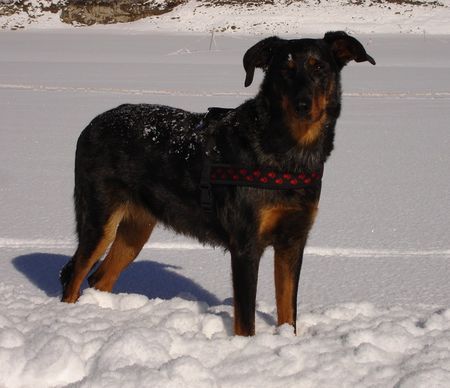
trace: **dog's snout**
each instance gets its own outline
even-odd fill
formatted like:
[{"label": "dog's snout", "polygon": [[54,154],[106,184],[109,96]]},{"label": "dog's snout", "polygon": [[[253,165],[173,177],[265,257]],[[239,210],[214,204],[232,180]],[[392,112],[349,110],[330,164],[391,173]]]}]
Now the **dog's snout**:
[{"label": "dog's snout", "polygon": [[302,115],[305,115],[309,113],[311,109],[312,103],[311,99],[307,98],[301,98],[297,100],[296,108],[297,112]]}]

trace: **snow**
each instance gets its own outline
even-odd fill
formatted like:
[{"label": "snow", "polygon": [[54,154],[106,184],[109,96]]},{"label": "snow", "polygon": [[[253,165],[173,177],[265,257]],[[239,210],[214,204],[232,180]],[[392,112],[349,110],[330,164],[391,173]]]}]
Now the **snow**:
[{"label": "snow", "polygon": [[[214,32],[243,35],[268,34],[298,34],[323,33],[330,30],[344,30],[354,33],[450,34],[450,0],[422,0],[420,5],[413,5],[407,1],[402,2],[367,0],[362,1],[344,0],[321,1],[315,0],[274,0],[272,4],[263,4],[256,7],[236,4],[232,6],[210,6],[196,0],[190,0],[165,14],[119,25],[98,25],[81,29],[100,30],[120,30],[132,32],[186,32],[209,33]],[[73,26],[61,22],[60,13],[40,12],[40,4],[48,5],[50,1],[38,0],[30,0],[32,18],[24,12],[10,16],[0,16],[0,27],[8,29],[22,28],[29,29],[66,29],[81,28],[77,25]]]},{"label": "snow", "polygon": [[210,307],[205,303],[175,298],[170,300],[150,299],[142,295],[110,294],[88,289],[74,307],[19,288],[2,286],[0,290],[4,297],[0,302],[0,309],[9,313],[0,315],[0,364],[3,370],[0,379],[0,384],[7,386],[30,386],[44,382],[47,387],[77,382],[78,387],[114,387],[131,386],[173,387],[177,386],[196,387],[284,387],[333,386],[337,380],[341,382],[340,386],[393,386],[402,387],[421,386],[446,387],[450,378],[450,309],[431,309],[420,306],[409,307],[399,306],[379,308],[370,303],[350,303],[307,309],[301,314],[298,336],[294,336],[292,328],[286,325],[275,329],[273,323],[273,311],[259,311],[257,318],[259,334],[253,338],[232,337],[231,305]]},{"label": "snow", "polygon": [[[352,64],[343,71],[343,113],[338,122],[335,149],[326,167],[320,211],[307,248],[300,284],[299,326],[297,337],[289,326],[277,327],[274,297],[272,251],[268,250],[262,259],[257,300],[256,337],[246,338],[232,336],[232,297],[229,256],[163,229],[157,229],[137,260],[122,274],[113,295],[85,288],[77,305],[60,304],[59,270],[75,249],[72,200],[75,141],[83,127],[97,114],[125,102],[164,104],[200,112],[211,106],[235,106],[255,94],[262,74],[258,73],[251,88],[243,88],[242,55],[259,37],[217,34],[211,51],[209,34],[185,34],[133,33],[122,29],[1,32],[0,83],[0,386],[5,387],[232,387],[447,387],[450,380],[450,255],[449,217],[450,201],[450,135],[448,129],[450,89],[450,37],[442,36],[357,35],[378,65]],[[317,30],[309,36],[322,36]]]}]

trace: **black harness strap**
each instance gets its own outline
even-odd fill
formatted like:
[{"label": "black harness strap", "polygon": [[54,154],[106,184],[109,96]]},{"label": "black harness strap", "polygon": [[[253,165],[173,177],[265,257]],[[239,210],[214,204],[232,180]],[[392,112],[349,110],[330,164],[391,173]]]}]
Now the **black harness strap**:
[{"label": "black harness strap", "polygon": [[[211,169],[212,165],[211,160],[211,155],[214,145],[214,139],[212,135],[213,128],[211,128],[211,132],[208,137],[205,147],[205,158],[201,175],[200,186],[200,202],[202,207],[206,213],[210,213],[212,209],[212,205],[211,174]],[[210,107],[199,125],[202,126],[207,126],[209,122],[222,119],[226,114],[234,110],[233,108]]]},{"label": "black harness strap", "polygon": [[200,187],[200,196],[201,194],[200,202],[202,207],[206,213],[210,213],[212,210],[212,189],[210,177],[211,171],[211,163],[209,158],[206,158],[204,162],[201,176]]}]

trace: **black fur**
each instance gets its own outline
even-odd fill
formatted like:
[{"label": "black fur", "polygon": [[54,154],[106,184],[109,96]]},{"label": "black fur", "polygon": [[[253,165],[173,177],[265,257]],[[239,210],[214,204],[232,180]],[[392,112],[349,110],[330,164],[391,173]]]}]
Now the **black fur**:
[{"label": "black fur", "polygon": [[[205,115],[159,105],[123,105],[97,116],[81,134],[77,144],[75,174],[75,209],[79,246],[75,255],[62,271],[63,301],[74,302],[79,295],[78,277],[84,277],[94,264],[91,257],[105,234],[104,229],[114,212],[121,206],[132,206],[176,232],[197,238],[200,242],[223,247],[231,252],[232,260],[236,334],[254,335],[255,298],[259,259],[267,245],[274,246],[278,273],[277,298],[280,324],[287,322],[295,326],[298,282],[304,246],[313,221],[320,192],[315,188],[282,191],[243,187],[213,187],[213,211],[209,215],[200,205],[200,180],[205,158],[220,163],[270,167],[282,171],[319,170],[333,149],[334,129],[341,107],[340,70],[350,60],[374,62],[357,40],[342,32],[332,32],[325,35],[324,39],[285,40],[274,37],[263,40],[248,50],[244,57],[247,87],[252,81],[255,68],[262,68],[266,74],[258,94],[233,110],[205,119]],[[287,294],[283,290],[292,286]],[[213,145],[211,153],[208,145]]]}]

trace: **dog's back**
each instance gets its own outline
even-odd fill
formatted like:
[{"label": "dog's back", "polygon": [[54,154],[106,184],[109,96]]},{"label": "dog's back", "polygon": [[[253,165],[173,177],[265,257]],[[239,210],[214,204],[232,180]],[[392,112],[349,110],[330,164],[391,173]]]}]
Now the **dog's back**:
[{"label": "dog's back", "polygon": [[192,225],[185,226],[183,220],[197,219],[199,224],[204,216],[197,204],[199,195],[199,183],[204,155],[205,140],[208,127],[203,122],[205,114],[188,112],[183,110],[165,106],[144,104],[136,105],[129,104],[120,106],[96,117],[85,129],[80,136],[77,146],[75,168],[75,207],[77,219],[77,232],[80,237],[86,228],[91,229],[87,222],[102,224],[106,222],[114,211],[125,204],[130,204],[145,209],[163,223],[179,232],[191,235],[203,234]]}]

